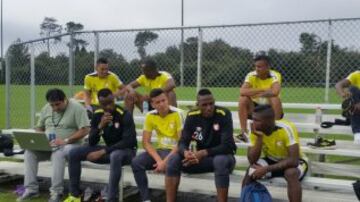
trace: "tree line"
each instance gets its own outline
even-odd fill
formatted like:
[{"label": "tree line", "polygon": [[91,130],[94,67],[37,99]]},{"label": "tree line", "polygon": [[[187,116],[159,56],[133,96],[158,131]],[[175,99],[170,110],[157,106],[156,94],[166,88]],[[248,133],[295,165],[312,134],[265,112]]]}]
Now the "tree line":
[{"label": "tree line", "polygon": [[[298,39],[301,45],[300,49],[296,51],[287,51],[275,49],[270,49],[265,52],[272,60],[272,68],[283,74],[283,81],[286,86],[300,87],[305,86],[323,87],[325,83],[327,47],[327,42],[322,41],[316,34],[303,32]],[[216,39],[212,41],[203,42],[202,67],[202,85],[209,87],[238,87],[247,73],[253,69],[253,60],[255,53],[249,49],[233,46],[221,39]],[[180,58],[180,48],[176,45],[167,47],[165,51],[152,54],[146,54],[146,46],[159,38],[155,32],[145,31],[137,33],[134,42],[140,59],[126,60],[124,56],[112,49],[104,49],[100,51],[99,56],[108,58],[111,70],[118,75],[124,83],[128,83],[137,77],[141,72],[139,65],[141,58],[149,57],[157,61],[160,69],[171,73],[177,82],[181,81],[179,68]],[[55,84],[68,84],[69,57],[63,53],[52,57],[50,49],[37,55],[35,59],[36,75],[36,84],[40,85]],[[336,41],[332,41],[331,77],[330,83],[335,83],[360,66],[360,55],[358,51],[342,47],[336,44]],[[11,78],[12,84],[30,84],[30,57],[28,47],[22,44],[9,47],[11,70]],[[84,76],[93,71],[94,52],[87,50],[88,42],[74,37],[75,85],[82,85]],[[189,36],[184,43],[184,86],[194,86],[196,83],[198,38]],[[80,31],[85,27],[79,23],[70,22],[66,24],[66,32]],[[45,28],[42,33],[49,37],[53,33],[58,33],[61,29],[57,26],[40,26]],[[62,39],[54,39],[53,43]],[[46,42],[50,44],[50,40]]]}]

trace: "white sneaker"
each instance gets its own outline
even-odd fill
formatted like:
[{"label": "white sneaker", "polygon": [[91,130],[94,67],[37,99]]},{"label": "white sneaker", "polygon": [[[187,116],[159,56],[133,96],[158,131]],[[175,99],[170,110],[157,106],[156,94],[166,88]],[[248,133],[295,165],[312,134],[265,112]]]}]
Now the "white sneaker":
[{"label": "white sneaker", "polygon": [[360,145],[360,133],[355,133],[354,136],[354,144]]}]

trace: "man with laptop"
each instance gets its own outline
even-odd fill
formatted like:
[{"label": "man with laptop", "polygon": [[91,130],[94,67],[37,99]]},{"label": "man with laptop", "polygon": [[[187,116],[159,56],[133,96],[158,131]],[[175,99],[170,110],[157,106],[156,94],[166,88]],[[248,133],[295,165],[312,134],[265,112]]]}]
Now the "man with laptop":
[{"label": "man with laptop", "polygon": [[[63,190],[63,182],[65,166],[67,157],[70,150],[78,146],[84,136],[86,136],[89,132],[90,123],[85,108],[80,104],[73,100],[67,99],[63,91],[55,88],[47,91],[46,96],[47,104],[42,108],[39,120],[35,130],[39,132],[44,132],[46,136],[51,138],[50,145],[54,148],[50,148],[49,151],[45,151],[44,147],[37,149],[26,149],[25,154],[25,173],[24,182],[25,190],[24,194],[17,199],[17,201],[22,201],[39,196],[39,186],[37,180],[38,163],[41,161],[50,159],[52,164],[52,172],[49,202],[57,202],[61,201]],[[39,133],[38,135],[44,135],[43,133]],[[35,142],[35,139],[31,141]]]}]

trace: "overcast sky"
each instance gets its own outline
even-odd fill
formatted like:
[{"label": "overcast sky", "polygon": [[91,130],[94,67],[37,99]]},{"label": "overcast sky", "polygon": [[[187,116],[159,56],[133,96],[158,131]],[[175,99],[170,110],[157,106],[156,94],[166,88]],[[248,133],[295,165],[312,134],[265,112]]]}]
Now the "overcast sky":
[{"label": "overcast sky", "polygon": [[[144,28],[159,27],[180,26],[181,20],[181,0],[70,0],[3,0],[4,42],[5,50],[9,44],[19,38],[23,41],[39,38],[39,25],[43,20],[45,16],[56,18],[60,24],[64,24],[69,21],[79,22],[85,26],[85,30],[95,30],[131,28]],[[351,18],[360,17],[360,0],[184,0],[184,12],[185,26],[202,25],[213,25],[234,24],[268,22],[309,20],[320,19]]]}]

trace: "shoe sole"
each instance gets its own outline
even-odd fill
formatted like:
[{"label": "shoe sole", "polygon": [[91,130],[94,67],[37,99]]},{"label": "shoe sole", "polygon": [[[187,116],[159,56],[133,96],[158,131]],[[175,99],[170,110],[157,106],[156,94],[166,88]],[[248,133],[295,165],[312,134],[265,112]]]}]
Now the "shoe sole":
[{"label": "shoe sole", "polygon": [[308,145],[308,147],[312,148],[313,149],[328,150],[335,150],[336,149],[336,145],[330,146],[326,146],[320,147]]}]

